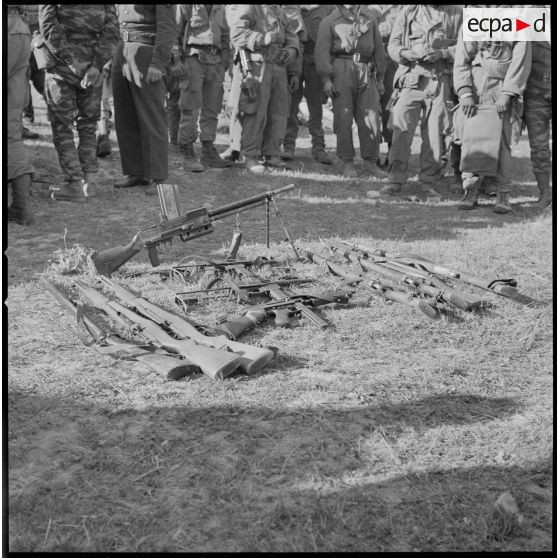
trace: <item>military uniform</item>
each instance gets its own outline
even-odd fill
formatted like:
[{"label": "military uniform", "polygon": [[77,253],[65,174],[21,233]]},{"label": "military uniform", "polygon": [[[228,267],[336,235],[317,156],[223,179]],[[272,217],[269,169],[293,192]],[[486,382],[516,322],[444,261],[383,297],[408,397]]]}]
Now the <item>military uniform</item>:
[{"label": "military uniform", "polygon": [[[39,70],[33,52],[30,57],[29,72],[29,78],[38,93],[44,97],[45,70]],[[38,17],[39,5],[25,5],[25,19],[29,26],[32,38],[39,31],[39,22]],[[25,108],[24,113],[33,123],[34,119],[34,110],[31,95],[28,103]]]},{"label": "military uniform", "polygon": [[[451,77],[455,44],[461,24],[462,10],[454,6],[410,5],[404,7],[398,15],[394,23],[388,46],[388,53],[399,65],[394,78],[394,101],[390,121],[393,132],[391,148],[389,154],[388,178],[391,184],[381,191],[387,193],[396,193],[407,180],[407,167],[411,152],[411,145],[417,124],[421,119],[421,145],[419,181],[431,185],[436,184],[442,177],[442,159],[445,154],[445,138],[451,131],[452,84]],[[426,61],[421,58],[429,53],[433,59]]]},{"label": "military uniform", "polygon": [[524,118],[527,128],[531,153],[532,166],[540,193],[539,206],[544,207],[550,204],[552,200],[552,196],[550,188],[551,156],[549,144],[550,138],[550,123],[552,119],[552,80],[551,49],[550,42],[534,41],[532,45],[532,61],[531,70],[523,96],[524,100]]},{"label": "military uniform", "polygon": [[254,170],[257,166],[256,160],[262,154],[270,164],[275,164],[281,152],[280,146],[284,138],[289,107],[289,98],[287,68],[299,52],[299,41],[297,35],[288,23],[283,9],[276,5],[227,5],[227,20],[230,30],[231,42],[236,51],[244,49],[253,66],[253,75],[257,83],[257,94],[252,99],[248,90],[243,87],[243,80],[240,63],[235,64],[231,86],[231,104],[238,106],[241,129],[241,150],[246,159],[247,167]]},{"label": "military uniform", "polygon": [[6,27],[7,33],[6,58],[5,67],[7,75],[7,105],[6,122],[8,144],[7,177],[12,186],[13,198],[12,204],[8,209],[8,219],[26,224],[31,218],[29,204],[29,196],[30,178],[32,170],[22,139],[22,111],[27,102],[29,91],[27,75],[31,50],[31,37],[29,28],[22,16],[24,6],[11,5],[7,7],[7,18]]},{"label": "military uniform", "polygon": [[291,93],[291,99],[290,110],[284,142],[284,149],[287,154],[294,152],[296,139],[298,135],[299,126],[298,117],[299,106],[303,96],[306,100],[309,114],[308,127],[312,140],[312,151],[315,158],[326,163],[331,162],[325,154],[325,142],[322,124],[323,113],[322,102],[322,85],[321,80],[317,73],[314,58],[314,51],[320,22],[336,8],[331,5],[300,5],[287,7],[287,14],[292,13],[295,21],[298,13],[302,18],[302,22],[298,25],[302,54],[300,81],[298,89]]},{"label": "military uniform", "polygon": [[180,4],[177,10],[177,18],[178,38],[185,77],[180,80],[180,94],[179,105],[181,114],[178,135],[178,144],[185,157],[185,169],[190,170],[203,170],[203,165],[199,165],[192,146],[198,137],[198,121],[203,152],[202,161],[211,166],[229,166],[218,155],[214,147],[219,114],[222,108],[223,94],[223,82],[230,58],[230,45],[229,32],[223,5]]},{"label": "military uniform", "polygon": [[[512,120],[516,113],[517,104],[525,88],[531,67],[531,42],[490,42],[462,41],[461,34],[456,49],[453,75],[454,85],[462,105],[465,98],[472,97],[478,110],[486,111],[487,118],[477,118],[475,133],[467,140],[463,128],[468,124],[461,107],[455,117],[455,135],[462,140],[462,154],[461,165],[463,184],[466,194],[460,209],[471,209],[475,206],[480,177],[484,175],[495,175],[497,200],[494,209],[497,213],[505,213],[509,211],[509,195],[512,179],[512,159],[511,154]],[[484,146],[478,138],[489,137],[495,126],[489,123],[490,114],[494,120],[495,106],[504,95],[512,99],[507,108],[495,122],[501,126],[501,132]],[[476,157],[472,164],[467,162],[466,152],[472,152],[472,157]],[[492,152],[494,164],[486,156]],[[487,129],[483,131],[483,124]]]},{"label": "military uniform", "polygon": [[376,17],[386,56],[386,68],[383,82],[384,90],[380,98],[382,127],[382,134],[384,141],[391,145],[392,137],[392,132],[388,126],[390,111],[388,104],[393,93],[393,83],[398,64],[389,57],[387,49],[392,29],[397,15],[402,8],[402,5],[385,5],[378,4],[374,5],[368,5],[368,7]]},{"label": "military uniform", "polygon": [[[45,78],[45,94],[53,136],[53,142],[58,154],[60,165],[68,181],[69,187],[76,192],[75,201],[86,201],[79,194],[79,185],[82,180],[89,181],[92,174],[98,172],[98,164],[96,156],[96,126],[100,116],[101,80],[87,88],[82,87],[82,80],[90,66],[97,68],[99,72],[110,57],[112,48],[117,38],[117,24],[113,5],[39,5],[39,27],[48,48],[57,60],[56,65],[47,70]],[[74,142],[74,121],[79,137],[77,149]],[[54,195],[54,199],[67,199],[63,189],[64,195]]]},{"label": "military uniform", "polygon": [[126,181],[115,183],[116,188],[146,185],[153,181],[164,181],[168,176],[168,134],[165,110],[165,96],[166,88],[164,78],[151,83],[146,80],[150,67],[165,73],[169,64],[172,46],[176,41],[176,5],[128,5],[116,4],[121,39],[118,43],[113,57],[112,76],[116,132],[120,151],[123,174],[130,176]]},{"label": "military uniform", "polygon": [[336,92],[332,98],[334,117],[334,130],[337,137],[337,155],[346,163],[345,174],[350,175],[356,172],[352,167],[352,161],[355,154],[352,131],[353,119],[357,124],[360,146],[360,154],[371,172],[380,173],[376,168],[379,154],[380,134],[380,104],[377,83],[383,81],[385,69],[385,54],[377,23],[372,13],[365,6],[355,7],[355,12],[339,5],[331,14],[320,22],[314,54],[316,70],[324,85],[329,79],[333,82]]}]

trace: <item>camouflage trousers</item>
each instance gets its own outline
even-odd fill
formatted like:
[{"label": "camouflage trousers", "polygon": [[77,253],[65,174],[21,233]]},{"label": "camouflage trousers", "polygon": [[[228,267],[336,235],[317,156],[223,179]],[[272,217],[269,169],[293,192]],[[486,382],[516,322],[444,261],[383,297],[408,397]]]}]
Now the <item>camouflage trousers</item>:
[{"label": "camouflage trousers", "polygon": [[545,90],[535,89],[527,89],[524,93],[524,118],[527,128],[531,153],[531,159],[534,173],[551,173],[551,156],[549,143],[550,139],[550,125],[552,117],[552,94],[550,89]]},{"label": "camouflage trousers", "polygon": [[[100,117],[102,86],[86,89],[81,89],[57,77],[50,72],[46,72],[45,81],[45,96],[52,130],[54,146],[58,154],[60,167],[68,180],[78,180],[83,178],[85,172],[90,173],[98,172],[98,163],[96,155],[96,135],[97,123]],[[77,129],[79,139],[77,148],[74,139],[74,122]]]}]

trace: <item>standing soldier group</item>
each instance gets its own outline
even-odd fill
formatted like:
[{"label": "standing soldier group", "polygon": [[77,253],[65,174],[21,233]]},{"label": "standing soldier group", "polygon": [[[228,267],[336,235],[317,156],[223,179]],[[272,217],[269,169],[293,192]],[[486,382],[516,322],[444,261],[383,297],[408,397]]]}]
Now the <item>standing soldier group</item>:
[{"label": "standing soldier group", "polygon": [[[398,194],[408,179],[408,167],[415,130],[420,123],[421,140],[418,190],[436,197],[452,143],[463,150],[459,160],[465,193],[459,209],[474,209],[483,177],[495,177],[497,199],[493,210],[501,214],[510,211],[512,126],[526,124],[541,208],[551,204],[549,130],[551,115],[551,54],[549,43],[480,43],[461,40],[462,10],[460,6],[424,5],[170,5],[61,5],[39,5],[34,51],[40,69],[46,69],[44,92],[55,146],[66,181],[52,198],[82,203],[95,194],[96,156],[107,152],[106,146],[98,152],[95,134],[100,115],[103,74],[110,74],[113,88],[115,127],[125,179],[114,183],[115,188],[141,187],[148,194],[156,194],[156,185],[168,179],[168,142],[179,146],[186,171],[200,172],[209,167],[223,168],[242,160],[249,172],[260,174],[268,167],[284,168],[295,156],[299,106],[304,96],[308,107],[312,154],[317,163],[332,164],[326,149],[322,122],[323,106],[331,98],[337,158],[342,162],[345,177],[357,176],[352,124],[356,124],[363,172],[374,178],[388,178],[380,194],[388,196]],[[11,6],[8,11],[9,98],[9,176],[14,194],[9,219],[28,223],[31,219],[28,198],[30,170],[21,147],[21,113],[29,83],[19,78],[29,65],[29,30],[22,16],[25,6]],[[229,104],[231,109],[230,148],[220,156],[214,145],[223,99],[225,74],[232,64]],[[387,160],[379,160],[381,140],[388,144]],[[194,146],[200,138],[201,158]],[[78,133],[77,147],[74,140],[74,125]],[[105,122],[100,134],[108,135]]]}]

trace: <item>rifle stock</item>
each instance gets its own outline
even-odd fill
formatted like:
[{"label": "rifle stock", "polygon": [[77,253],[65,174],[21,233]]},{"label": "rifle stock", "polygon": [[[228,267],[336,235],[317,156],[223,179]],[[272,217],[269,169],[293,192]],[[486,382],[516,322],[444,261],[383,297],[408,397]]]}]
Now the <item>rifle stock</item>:
[{"label": "rifle stock", "polygon": [[159,325],[165,325],[170,328],[177,337],[190,339],[194,342],[221,351],[228,351],[230,355],[235,355],[238,359],[238,367],[247,374],[252,375],[271,361],[274,357],[274,353],[268,349],[242,343],[237,343],[229,339],[225,335],[213,336],[204,335],[193,325],[184,318],[134,294],[106,277],[99,277],[100,281],[115,293],[119,299]]},{"label": "rifle stock", "polygon": [[[141,362],[165,378],[171,380],[176,380],[201,370],[198,366],[187,360],[181,360],[175,357],[156,353],[141,346],[124,341],[96,322],[88,316],[83,316],[83,320],[92,337],[98,342],[102,340],[114,348],[114,352],[107,353],[114,358],[120,358],[116,353],[124,354],[129,358]],[[77,319],[78,313],[78,308],[63,292],[45,278],[43,278],[43,284],[48,291],[66,311]]]},{"label": "rifle stock", "polygon": [[235,353],[231,353],[196,343],[189,339],[175,339],[150,320],[139,315],[117,302],[110,300],[100,292],[77,281],[77,285],[81,293],[89,299],[93,305],[103,310],[116,321],[125,325],[134,324],[135,333],[145,338],[150,342],[159,346],[172,353],[180,354],[199,366],[203,373],[214,379],[222,379],[236,370],[239,366],[240,357]]}]

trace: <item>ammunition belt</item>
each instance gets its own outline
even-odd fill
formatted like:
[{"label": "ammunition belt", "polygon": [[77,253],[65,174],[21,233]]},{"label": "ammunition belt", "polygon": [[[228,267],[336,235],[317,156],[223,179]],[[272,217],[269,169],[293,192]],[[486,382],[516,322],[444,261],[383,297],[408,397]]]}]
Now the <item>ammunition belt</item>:
[{"label": "ammunition belt", "polygon": [[128,42],[137,42],[152,45],[156,44],[155,43],[156,34],[147,32],[137,31],[121,31],[120,35],[123,41]]}]

